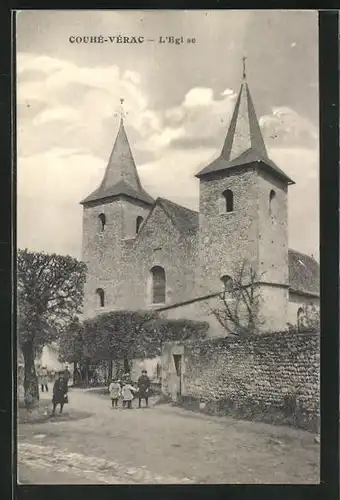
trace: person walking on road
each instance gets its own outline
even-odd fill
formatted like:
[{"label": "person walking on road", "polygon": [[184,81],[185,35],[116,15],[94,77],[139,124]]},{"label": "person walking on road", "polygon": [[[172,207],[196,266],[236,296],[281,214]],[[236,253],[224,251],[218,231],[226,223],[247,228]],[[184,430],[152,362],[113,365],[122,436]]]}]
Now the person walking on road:
[{"label": "person walking on road", "polygon": [[109,391],[112,404],[112,408],[117,408],[118,406],[118,400],[120,396],[121,392],[121,387],[119,383],[115,377],[111,382],[109,386]]},{"label": "person walking on road", "polygon": [[138,390],[139,404],[139,408],[141,408],[141,402],[144,398],[146,407],[148,407],[148,401],[151,383],[149,378],[147,374],[147,370],[143,368],[142,373],[143,374],[139,377],[138,382]]},{"label": "person walking on road", "polygon": [[63,410],[64,404],[68,402],[67,391],[68,393],[68,387],[66,381],[65,381],[63,372],[60,372],[58,377],[56,381],[55,382],[53,389],[53,396],[52,400],[53,406],[52,413],[54,416],[56,408],[59,403],[60,406],[60,411],[59,413],[61,414]]}]

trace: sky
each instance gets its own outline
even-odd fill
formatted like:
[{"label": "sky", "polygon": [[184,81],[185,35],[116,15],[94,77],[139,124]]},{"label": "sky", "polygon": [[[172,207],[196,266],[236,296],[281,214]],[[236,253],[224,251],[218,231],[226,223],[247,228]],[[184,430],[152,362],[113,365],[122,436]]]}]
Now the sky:
[{"label": "sky", "polygon": [[[199,184],[195,174],[220,154],[242,78],[242,57],[246,56],[247,79],[270,157],[296,184],[289,188],[289,247],[319,258],[319,240],[318,59],[318,12],[308,11],[19,11],[17,16],[17,239],[19,248],[71,255],[81,259],[82,206],[78,203],[99,186],[118,130],[120,97],[124,98],[125,126],[143,187],[155,198],[164,197],[194,210],[198,209]],[[142,36],[156,41],[137,44],[94,43],[90,44],[69,43],[72,36],[119,36]],[[195,43],[171,44],[157,43],[160,36],[195,38]]]}]

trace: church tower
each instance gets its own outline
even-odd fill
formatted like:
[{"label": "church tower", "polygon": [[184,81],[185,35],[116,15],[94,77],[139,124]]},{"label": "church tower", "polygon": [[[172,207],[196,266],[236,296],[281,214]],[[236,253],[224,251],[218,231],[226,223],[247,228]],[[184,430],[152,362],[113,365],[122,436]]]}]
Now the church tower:
[{"label": "church tower", "polygon": [[143,188],[141,184],[124,126],[123,112],[122,112],[117,136],[106,169],[103,179],[99,187],[81,202],[83,206],[83,232],[82,257],[87,266],[87,279],[85,287],[84,304],[84,317],[90,317],[106,310],[111,310],[125,305],[123,294],[126,279],[125,266],[129,264],[128,259],[129,244],[133,242],[143,221],[150,211],[154,201],[151,197]]},{"label": "church tower", "polygon": [[261,297],[259,312],[260,329],[268,331],[286,328],[288,299],[288,185],[295,183],[269,158],[255,111],[245,73],[244,66],[243,79],[224,144],[220,156],[197,174],[200,182],[199,249],[199,265],[197,278],[199,293],[203,295],[220,291],[226,282],[232,283],[233,277],[240,272],[241,267],[245,264],[254,271]]}]

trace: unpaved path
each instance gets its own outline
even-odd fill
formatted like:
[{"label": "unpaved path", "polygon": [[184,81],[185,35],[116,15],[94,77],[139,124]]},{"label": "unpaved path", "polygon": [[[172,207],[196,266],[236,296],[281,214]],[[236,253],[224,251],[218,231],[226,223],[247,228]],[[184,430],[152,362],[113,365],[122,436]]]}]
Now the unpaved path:
[{"label": "unpaved path", "polygon": [[167,405],[158,405],[147,409],[111,410],[109,399],[93,392],[71,389],[69,394],[70,404],[65,408],[70,414],[76,410],[89,413],[90,417],[79,420],[56,420],[37,424],[24,424],[19,426],[19,460],[28,470],[63,471],[83,479],[84,484],[90,480],[113,484],[158,483],[319,483],[319,446],[315,443],[313,434],[300,430],[259,423],[240,421],[225,417],[210,417]]}]

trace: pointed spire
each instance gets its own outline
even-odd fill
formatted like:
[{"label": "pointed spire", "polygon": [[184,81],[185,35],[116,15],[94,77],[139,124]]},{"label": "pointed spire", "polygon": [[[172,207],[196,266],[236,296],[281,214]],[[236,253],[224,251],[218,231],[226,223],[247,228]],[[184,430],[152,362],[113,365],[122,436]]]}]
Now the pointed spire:
[{"label": "pointed spire", "polygon": [[137,190],[141,190],[141,185],[136,167],[124,126],[123,116],[121,113],[119,129],[112,152],[111,153],[101,187],[105,190],[113,186],[119,182],[124,181],[133,188]]},{"label": "pointed spire", "polygon": [[246,67],[245,65],[246,57],[243,57],[243,81],[238,96],[221,155],[225,160],[229,161],[234,159],[247,150],[252,149],[262,156],[267,157],[267,153],[261,130],[259,124],[252,99],[246,79]]},{"label": "pointed spire", "polygon": [[141,200],[147,203],[151,204],[155,201],[146,193],[142,187],[124,126],[124,119],[126,115],[123,107],[124,99],[120,98],[120,123],[118,132],[116,138],[106,169],[103,179],[98,189],[85,199],[82,203],[93,201],[112,196],[124,195]]},{"label": "pointed spire", "polygon": [[211,163],[195,175],[199,178],[217,172],[255,162],[262,168],[268,169],[277,177],[289,184],[295,183],[269,158],[255,110],[246,78],[246,56],[241,59],[243,63],[242,82],[223,147],[220,156]]}]

